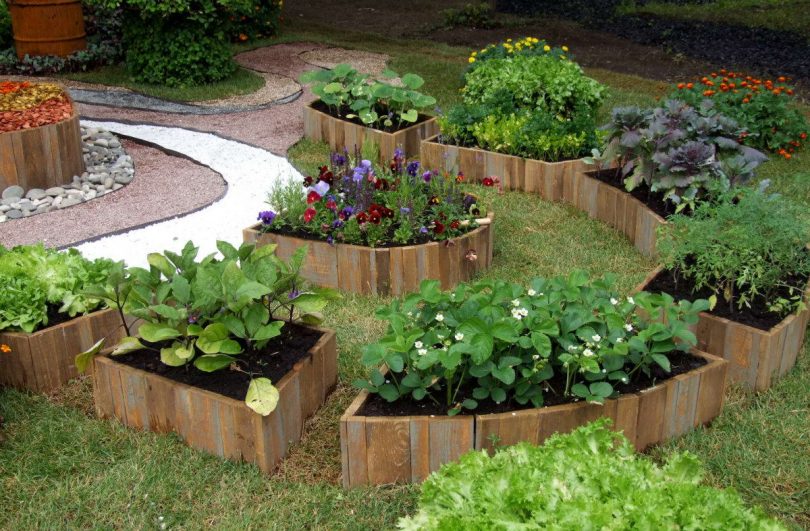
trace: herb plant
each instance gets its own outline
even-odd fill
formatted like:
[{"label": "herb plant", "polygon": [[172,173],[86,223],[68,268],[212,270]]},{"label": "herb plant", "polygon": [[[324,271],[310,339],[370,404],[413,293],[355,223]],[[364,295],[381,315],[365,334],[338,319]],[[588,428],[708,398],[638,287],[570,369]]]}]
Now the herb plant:
[{"label": "herb plant", "polygon": [[663,193],[664,199],[676,205],[676,212],[694,207],[697,200],[703,197],[715,195],[736,186],[749,182],[754,176],[754,171],[766,158],[761,152],[739,143],[743,131],[734,120],[717,113],[711,100],[703,100],[698,108],[677,100],[669,100],[654,109],[641,110],[637,107],[623,107],[613,109],[611,122],[606,125],[607,141],[602,161],[617,162],[625,179],[627,190],[631,191],[643,184],[651,191]]},{"label": "herb plant", "polygon": [[392,244],[397,245],[447,240],[458,236],[474,228],[483,211],[476,196],[462,190],[459,184],[464,176],[426,170],[416,161],[406,162],[398,149],[394,158],[387,168],[376,166],[366,159],[337,154],[331,157],[330,166],[321,166],[318,178],[306,177],[302,186],[298,181],[276,188],[269,194],[267,202],[275,209],[259,213],[260,229],[266,232],[291,232],[305,235],[332,243],[349,243],[373,247]]},{"label": "herb plant", "polygon": [[776,80],[758,78],[738,72],[722,69],[693,82],[679,82],[671,93],[671,97],[681,100],[697,108],[705,97],[714,101],[714,108],[720,113],[736,120],[744,131],[740,142],[752,147],[777,153],[784,158],[790,159],[806,140],[810,127],[807,120],[795,102],[796,98],[794,87],[789,84],[790,79],[780,75]]},{"label": "herb plant", "polygon": [[[107,283],[96,288],[97,295],[108,299],[126,313],[142,321],[136,335],[123,338],[113,352],[112,356],[140,350],[159,356],[162,363],[174,367],[193,365],[198,371],[213,372],[225,369],[241,370],[239,354],[248,351],[260,351],[274,338],[279,336],[285,323],[298,319],[311,325],[321,322],[318,314],[335,295],[330,289],[305,289],[298,273],[306,255],[306,247],[299,249],[287,264],[274,255],[275,245],[258,248],[245,243],[238,249],[223,241],[216,244],[224,259],[209,255],[197,261],[198,249],[189,241],[180,254],[167,251],[163,254],[153,253],[148,256],[149,269],[131,267],[123,274],[112,275]],[[275,409],[279,393],[268,379],[252,375],[245,403],[258,414],[267,415]],[[83,371],[103,346],[103,339],[91,349],[77,356],[77,366]]]},{"label": "herb plant", "polygon": [[[418,292],[379,309],[376,316],[390,323],[385,337],[364,349],[362,361],[371,371],[369,379],[355,382],[358,387],[377,393],[390,403],[401,399],[428,400],[445,406],[451,416],[465,409],[476,409],[480,400],[542,406],[547,392],[597,403],[617,394],[616,386],[635,380],[642,374],[652,377],[654,365],[669,373],[669,354],[695,346],[696,340],[688,326],[697,322],[698,312],[708,309],[708,300],[674,303],[670,295],[642,293],[622,298],[612,290],[612,277],[590,282],[585,271],[574,271],[567,277],[533,279],[528,289],[518,284],[490,280],[460,285],[450,292],[442,292],[436,280],[423,281]],[[550,381],[557,374],[564,383],[552,389]],[[664,316],[663,321],[651,321],[647,316]],[[377,369],[382,366],[388,371],[384,374]]]},{"label": "herb plant", "polygon": [[[396,130],[418,122],[421,110],[433,107],[436,102],[435,98],[416,91],[424,85],[424,80],[416,74],[408,73],[401,77],[401,86],[378,80],[371,80],[368,75],[359,73],[348,64],[341,64],[330,70],[314,70],[301,75],[301,82],[312,85],[311,89],[330,110],[334,116],[350,119],[357,119],[364,124],[386,131]],[[398,78],[398,74],[387,69],[381,76],[386,79]]]},{"label": "herb plant", "polygon": [[810,251],[805,247],[810,238],[810,226],[800,207],[778,196],[765,193],[762,189],[747,188],[725,194],[716,201],[701,203],[691,216],[678,215],[670,218],[670,222],[661,229],[658,248],[662,261],[668,269],[681,274],[693,282],[695,291],[707,289],[726,302],[732,310],[746,308],[759,301],[764,301],[771,311],[783,315],[805,307],[803,295],[810,272]]},{"label": "herb plant", "polygon": [[674,453],[661,465],[642,455],[636,453],[631,443],[621,434],[610,431],[608,419],[601,419],[566,434],[555,434],[541,446],[522,443],[498,451],[491,457],[484,451],[468,452],[457,462],[446,464],[423,483],[417,513],[399,520],[399,528],[405,530],[422,530],[554,529],[563,530],[599,529],[624,530],[647,529],[701,529],[782,530],[786,528],[757,508],[748,508],[735,490],[714,488],[703,484],[704,470],[699,460],[691,453]]},{"label": "herb plant", "polygon": [[70,317],[89,313],[102,306],[102,299],[84,294],[85,287],[103,281],[113,264],[110,260],[100,259],[92,261],[86,259],[75,249],[62,252],[46,248],[42,244],[26,246],[19,246],[9,250],[0,245],[0,330],[17,330],[30,333],[48,325],[49,307]]}]

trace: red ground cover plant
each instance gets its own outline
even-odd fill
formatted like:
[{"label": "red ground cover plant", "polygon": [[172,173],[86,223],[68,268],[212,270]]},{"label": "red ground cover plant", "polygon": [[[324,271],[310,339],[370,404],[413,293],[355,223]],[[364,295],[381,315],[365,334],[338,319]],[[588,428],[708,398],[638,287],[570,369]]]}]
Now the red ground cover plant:
[{"label": "red ground cover plant", "polygon": [[744,130],[739,140],[746,145],[778,154],[786,159],[790,159],[803,144],[810,129],[807,120],[796,104],[794,87],[789,84],[791,79],[782,75],[774,79],[764,79],[725,69],[721,69],[693,82],[681,82],[676,85],[670,97],[679,99],[697,107],[706,99],[710,100],[718,112],[737,121]]},{"label": "red ground cover plant", "polygon": [[39,83],[3,81],[0,84],[0,133],[33,128],[55,123],[71,118],[73,110],[72,105],[62,89],[57,85],[46,83]]}]

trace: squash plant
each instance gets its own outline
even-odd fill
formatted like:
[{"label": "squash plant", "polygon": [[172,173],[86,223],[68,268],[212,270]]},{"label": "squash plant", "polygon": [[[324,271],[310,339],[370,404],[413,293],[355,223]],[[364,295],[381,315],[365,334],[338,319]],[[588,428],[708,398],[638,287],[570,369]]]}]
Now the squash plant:
[{"label": "squash plant", "polygon": [[[244,244],[238,248],[219,240],[217,247],[224,258],[216,259],[216,252],[197,261],[198,248],[188,241],[180,254],[170,252],[148,254],[149,269],[133,267],[110,276],[107,285],[95,287],[94,294],[118,307],[121,315],[129,314],[141,322],[136,335],[126,335],[112,352],[113,356],[141,350],[158,354],[162,363],[175,367],[190,365],[203,372],[214,372],[229,367],[239,371],[239,355],[247,350],[260,350],[281,333],[285,321],[275,317],[282,316],[288,323],[296,318],[307,324],[319,324],[319,313],[336,294],[326,289],[305,290],[299,275],[307,249],[301,247],[287,264],[274,255],[274,244],[258,248],[251,244]],[[259,414],[267,415],[275,409],[279,394],[268,378],[252,378],[246,395],[246,404]],[[78,355],[76,361],[80,370],[84,370],[103,345],[104,339],[91,349]],[[129,327],[124,319],[121,326]]]},{"label": "squash plant", "polygon": [[[312,85],[311,89],[330,109],[333,115],[349,119],[358,118],[363,124],[389,130],[400,128],[418,121],[420,111],[435,105],[437,99],[416,91],[424,85],[424,79],[414,73],[408,73],[401,77],[402,87],[380,80],[372,81],[367,74],[362,74],[347,64],[340,64],[330,70],[315,70],[304,73],[300,78],[302,83]],[[399,77],[396,72],[388,69],[381,74],[384,79],[393,79]]]},{"label": "squash plant", "polygon": [[[503,281],[487,280],[458,286],[451,292],[441,292],[438,281],[423,280],[419,291],[378,310],[377,316],[389,322],[387,334],[379,341],[366,347],[361,361],[372,369],[368,380],[358,380],[354,384],[392,402],[406,397],[443,404],[451,415],[477,407],[480,400],[505,401],[542,406],[547,391],[598,403],[618,394],[614,386],[630,382],[643,374],[653,378],[653,365],[670,372],[669,353],[694,347],[696,339],[688,326],[697,322],[699,312],[710,308],[707,300],[673,302],[671,295],[642,293],[622,298],[613,289],[613,277],[590,282],[585,271],[574,271],[567,277],[533,279],[528,288]],[[549,382],[556,373],[565,382],[552,391]],[[381,365],[388,369],[386,375],[378,370]]]}]

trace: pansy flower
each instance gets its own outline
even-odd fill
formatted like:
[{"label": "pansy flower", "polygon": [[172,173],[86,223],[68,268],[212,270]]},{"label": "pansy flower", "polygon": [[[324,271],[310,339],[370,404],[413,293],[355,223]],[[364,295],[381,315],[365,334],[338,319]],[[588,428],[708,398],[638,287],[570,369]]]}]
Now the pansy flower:
[{"label": "pansy flower", "polygon": [[491,177],[485,177],[482,181],[482,185],[487,187],[491,187],[494,186],[495,182],[493,178]]},{"label": "pansy flower", "polygon": [[368,220],[368,214],[364,212],[360,212],[362,213],[357,214],[356,218],[359,224],[363,224],[367,222]]},{"label": "pansy flower", "polygon": [[369,214],[369,221],[374,224],[379,224],[381,220],[381,215],[379,211],[374,211]]},{"label": "pansy flower", "polygon": [[443,234],[445,230],[445,226],[440,221],[436,220],[434,223],[434,227],[433,229],[435,234]]},{"label": "pansy flower", "polygon": [[412,161],[408,163],[406,167],[406,171],[410,176],[415,177],[417,174],[420,167],[420,162],[418,161]]},{"label": "pansy flower", "polygon": [[304,179],[304,186],[311,186],[314,181],[312,177],[310,176],[306,176]]},{"label": "pansy flower", "polygon": [[307,203],[310,204],[320,201],[320,200],[322,196],[319,194],[314,190],[313,190],[308,193],[307,198]]},{"label": "pansy flower", "polygon": [[316,216],[317,212],[315,209],[310,207],[305,210],[303,217],[305,222],[307,223],[311,222],[314,217]]},{"label": "pansy flower", "polygon": [[261,221],[264,225],[271,225],[276,217],[276,213],[268,210],[269,211],[261,211],[259,214],[257,219]]},{"label": "pansy flower", "polygon": [[329,183],[325,181],[320,181],[311,188],[320,196],[325,196],[328,191],[329,191],[331,187]]}]

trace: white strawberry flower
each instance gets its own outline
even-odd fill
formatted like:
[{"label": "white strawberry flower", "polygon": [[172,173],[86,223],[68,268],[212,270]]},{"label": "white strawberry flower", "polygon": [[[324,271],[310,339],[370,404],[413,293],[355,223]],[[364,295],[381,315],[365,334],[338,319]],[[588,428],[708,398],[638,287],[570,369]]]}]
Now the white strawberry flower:
[{"label": "white strawberry flower", "polygon": [[416,341],[414,344],[415,348],[420,349],[423,347],[423,343],[420,341]]},{"label": "white strawberry flower", "polygon": [[591,349],[587,348],[583,350],[583,355],[586,357],[592,357],[594,356],[594,352]]},{"label": "white strawberry flower", "polygon": [[442,322],[444,319],[444,317],[442,313],[438,313],[435,318],[437,320],[435,321]]},{"label": "white strawberry flower", "polygon": [[519,299],[515,299],[511,301],[513,306],[517,307],[520,306],[520,301]]},{"label": "white strawberry flower", "polygon": [[427,349],[421,348],[418,350],[418,354],[421,356],[423,356],[427,354]]},{"label": "white strawberry flower", "polygon": [[627,298],[627,302],[629,302],[631,304],[635,304],[633,297],[629,296]]},{"label": "white strawberry flower", "polygon": [[531,289],[530,288],[527,292],[527,293],[530,297],[534,297],[537,293],[535,290]]},{"label": "white strawberry flower", "polygon": [[633,327],[631,323],[630,325],[629,323],[624,325],[624,329],[628,332],[632,332],[633,331]]},{"label": "white strawberry flower", "polygon": [[464,334],[460,332],[457,332],[454,337],[455,337],[456,340],[459,341],[463,340],[464,336]]},{"label": "white strawberry flower", "polygon": [[602,340],[602,337],[600,335],[596,334],[591,337],[591,338],[593,342],[598,343]]},{"label": "white strawberry flower", "polygon": [[611,297],[610,300],[611,304],[613,305],[617,305],[619,301],[615,298]]}]

